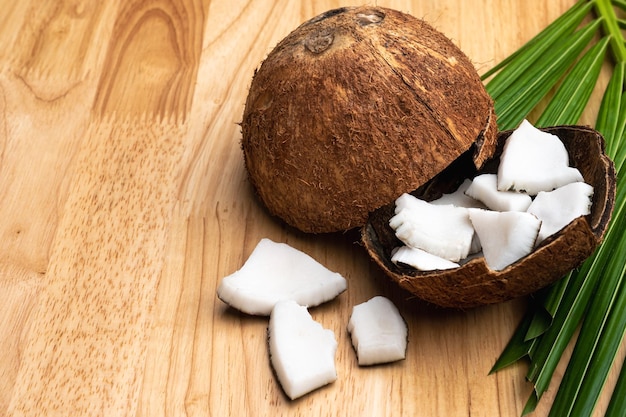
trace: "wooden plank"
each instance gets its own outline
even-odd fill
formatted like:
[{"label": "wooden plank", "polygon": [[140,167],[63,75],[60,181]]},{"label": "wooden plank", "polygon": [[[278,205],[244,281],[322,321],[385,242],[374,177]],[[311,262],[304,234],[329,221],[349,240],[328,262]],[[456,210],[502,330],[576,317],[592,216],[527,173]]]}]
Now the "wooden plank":
[{"label": "wooden plank", "polygon": [[78,157],[76,177],[63,210],[66,214],[60,222],[38,307],[23,354],[15,390],[24,394],[14,397],[9,407],[9,415],[88,415],[103,413],[107,415],[133,415],[138,393],[138,376],[142,374],[145,351],[145,336],[159,274],[162,267],[164,242],[175,199],[176,178],[183,147],[181,132],[168,125],[133,121],[126,123],[102,123],[86,131],[90,138]]},{"label": "wooden plank", "polygon": [[[110,38],[101,38],[98,46],[87,41],[85,49],[108,47],[92,108],[85,113],[92,116],[81,133],[89,139],[81,143],[72,168],[75,174],[67,186],[67,199],[63,204],[44,284],[15,383],[15,394],[8,408],[8,415],[90,415],[99,414],[134,415],[146,351],[145,336],[158,279],[163,263],[163,252],[179,181],[186,140],[186,125],[176,122],[187,114],[194,85],[196,63],[190,58],[199,54],[200,44],[192,39],[197,33],[196,23],[188,24],[202,15],[202,4],[179,2],[156,4],[127,2],[118,11]],[[47,71],[34,71],[26,67],[51,66],[45,70],[55,71],[46,56],[57,44],[43,50],[38,40],[33,42],[41,64],[35,59],[23,60],[23,81],[38,98],[47,97]],[[51,6],[43,29],[54,32],[68,17],[64,10]],[[79,31],[90,19],[76,18],[67,30],[71,35],[77,26]],[[169,48],[159,49],[163,37],[174,40]],[[58,38],[39,33],[45,41]],[[64,58],[57,50],[56,61],[62,63]],[[79,50],[76,58],[84,58],[86,51]]]}]

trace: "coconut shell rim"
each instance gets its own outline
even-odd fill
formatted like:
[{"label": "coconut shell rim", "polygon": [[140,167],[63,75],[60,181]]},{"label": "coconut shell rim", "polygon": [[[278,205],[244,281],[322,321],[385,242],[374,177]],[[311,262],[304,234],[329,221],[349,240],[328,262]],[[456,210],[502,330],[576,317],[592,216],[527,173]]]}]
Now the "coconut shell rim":
[{"label": "coconut shell rim", "polygon": [[[594,148],[599,172],[603,173],[604,183],[600,185],[593,183],[594,193],[592,211],[589,215],[578,218],[540,244],[532,253],[500,271],[491,270],[482,257],[473,259],[457,268],[449,270],[419,271],[410,267],[396,266],[390,259],[390,248],[381,243],[379,232],[374,225],[375,216],[385,210],[393,210],[393,203],[372,213],[369,220],[361,230],[361,241],[373,261],[394,281],[401,287],[423,300],[440,307],[465,309],[506,301],[532,293],[551,284],[584,262],[604,239],[613,212],[616,189],[616,174],[614,165],[605,152],[605,140],[599,132],[587,126],[573,125],[561,125],[541,129],[559,136],[558,132],[568,131],[572,134],[589,138],[589,147]],[[507,130],[498,133],[498,148],[494,156],[494,160],[500,155],[504,142],[514,130]],[[533,272],[532,280],[520,281],[526,278],[520,274],[526,269]],[[547,262],[551,270],[547,272],[541,267],[540,262]],[[458,275],[463,275],[463,280],[457,280]]]}]

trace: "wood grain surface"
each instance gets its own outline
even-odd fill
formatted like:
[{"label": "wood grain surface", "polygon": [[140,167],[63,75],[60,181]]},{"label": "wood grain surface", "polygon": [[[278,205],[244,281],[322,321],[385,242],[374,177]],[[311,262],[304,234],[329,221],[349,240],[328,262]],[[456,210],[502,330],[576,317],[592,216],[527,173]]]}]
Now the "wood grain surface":
[{"label": "wood grain surface", "polygon": [[[527,368],[521,363],[492,376],[487,374],[526,309],[524,299],[463,312],[430,308],[395,288],[368,259],[353,232],[327,236],[303,235],[281,225],[259,206],[246,179],[240,147],[240,118],[253,71],[276,43],[302,22],[328,9],[361,2],[277,0],[18,1],[0,0],[0,325],[0,416],[335,416],[519,416],[532,387],[523,379]],[[314,318],[336,333],[338,381],[294,402],[286,398],[272,373],[266,347],[267,319],[238,314],[216,298],[218,280],[239,268],[262,237],[291,244],[347,278],[348,290],[333,302],[310,310]],[[572,0],[438,0],[378,1],[425,19],[454,40],[483,72],[523,44],[576,1]],[[388,295],[398,306],[409,325],[410,339],[406,360],[389,365],[359,368],[345,328],[352,306],[378,294]],[[546,415],[565,363],[561,364],[535,415]],[[599,100],[597,93],[581,123],[592,124]],[[600,416],[608,400],[605,394],[597,408]]]}]

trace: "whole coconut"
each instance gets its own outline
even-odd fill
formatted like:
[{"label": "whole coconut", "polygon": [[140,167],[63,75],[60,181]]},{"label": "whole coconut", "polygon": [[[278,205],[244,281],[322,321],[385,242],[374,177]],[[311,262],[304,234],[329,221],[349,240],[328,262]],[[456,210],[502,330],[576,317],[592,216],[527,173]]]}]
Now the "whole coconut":
[{"label": "whole coconut", "polygon": [[304,23],[280,42],[264,61],[253,77],[242,120],[242,147],[250,180],[260,199],[270,212],[301,231],[317,233],[346,230],[364,225],[370,212],[390,202],[403,193],[412,191],[432,178],[468,150],[472,152],[474,164],[479,167],[494,153],[497,134],[493,104],[470,60],[452,41],[422,20],[394,10],[378,7],[357,7],[331,10]]}]

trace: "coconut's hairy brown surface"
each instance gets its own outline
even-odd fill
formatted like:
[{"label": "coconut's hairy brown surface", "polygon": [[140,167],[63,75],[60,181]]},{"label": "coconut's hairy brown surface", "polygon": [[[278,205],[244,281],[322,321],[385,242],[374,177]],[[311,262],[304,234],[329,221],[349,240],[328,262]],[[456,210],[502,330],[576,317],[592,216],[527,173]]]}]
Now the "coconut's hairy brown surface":
[{"label": "coconut's hairy brown surface", "polygon": [[473,149],[475,162],[479,166],[494,153],[497,132],[493,104],[470,60],[452,41],[422,20],[394,10],[378,7],[360,7],[331,10],[304,23],[280,42],[266,58],[253,77],[242,120],[242,147],[249,178],[258,196],[270,212],[302,231],[315,233],[339,231],[362,226],[371,211],[422,185],[469,149]]},{"label": "coconut's hairy brown surface", "polygon": [[[368,223],[362,230],[362,241],[373,260],[400,286],[424,300],[442,307],[467,308],[500,302],[532,293],[554,282],[582,263],[602,241],[612,213],[615,197],[615,169],[613,163],[604,153],[604,141],[601,135],[593,129],[580,126],[562,126],[543,129],[558,136],[564,143],[570,156],[570,164],[580,170],[586,182],[595,187],[590,214],[575,220],[556,234],[548,238],[530,254],[501,271],[494,271],[488,268],[483,258],[476,258],[456,269],[424,272],[394,264],[391,260],[391,250],[401,244],[388,224],[394,210],[394,203],[383,207],[372,214]],[[465,154],[440,176],[414,193],[424,199],[435,199],[443,192],[448,192],[470,173],[471,164]],[[497,172],[497,164],[505,141],[512,131],[500,133],[496,152],[493,159],[485,165],[484,172]]]}]

